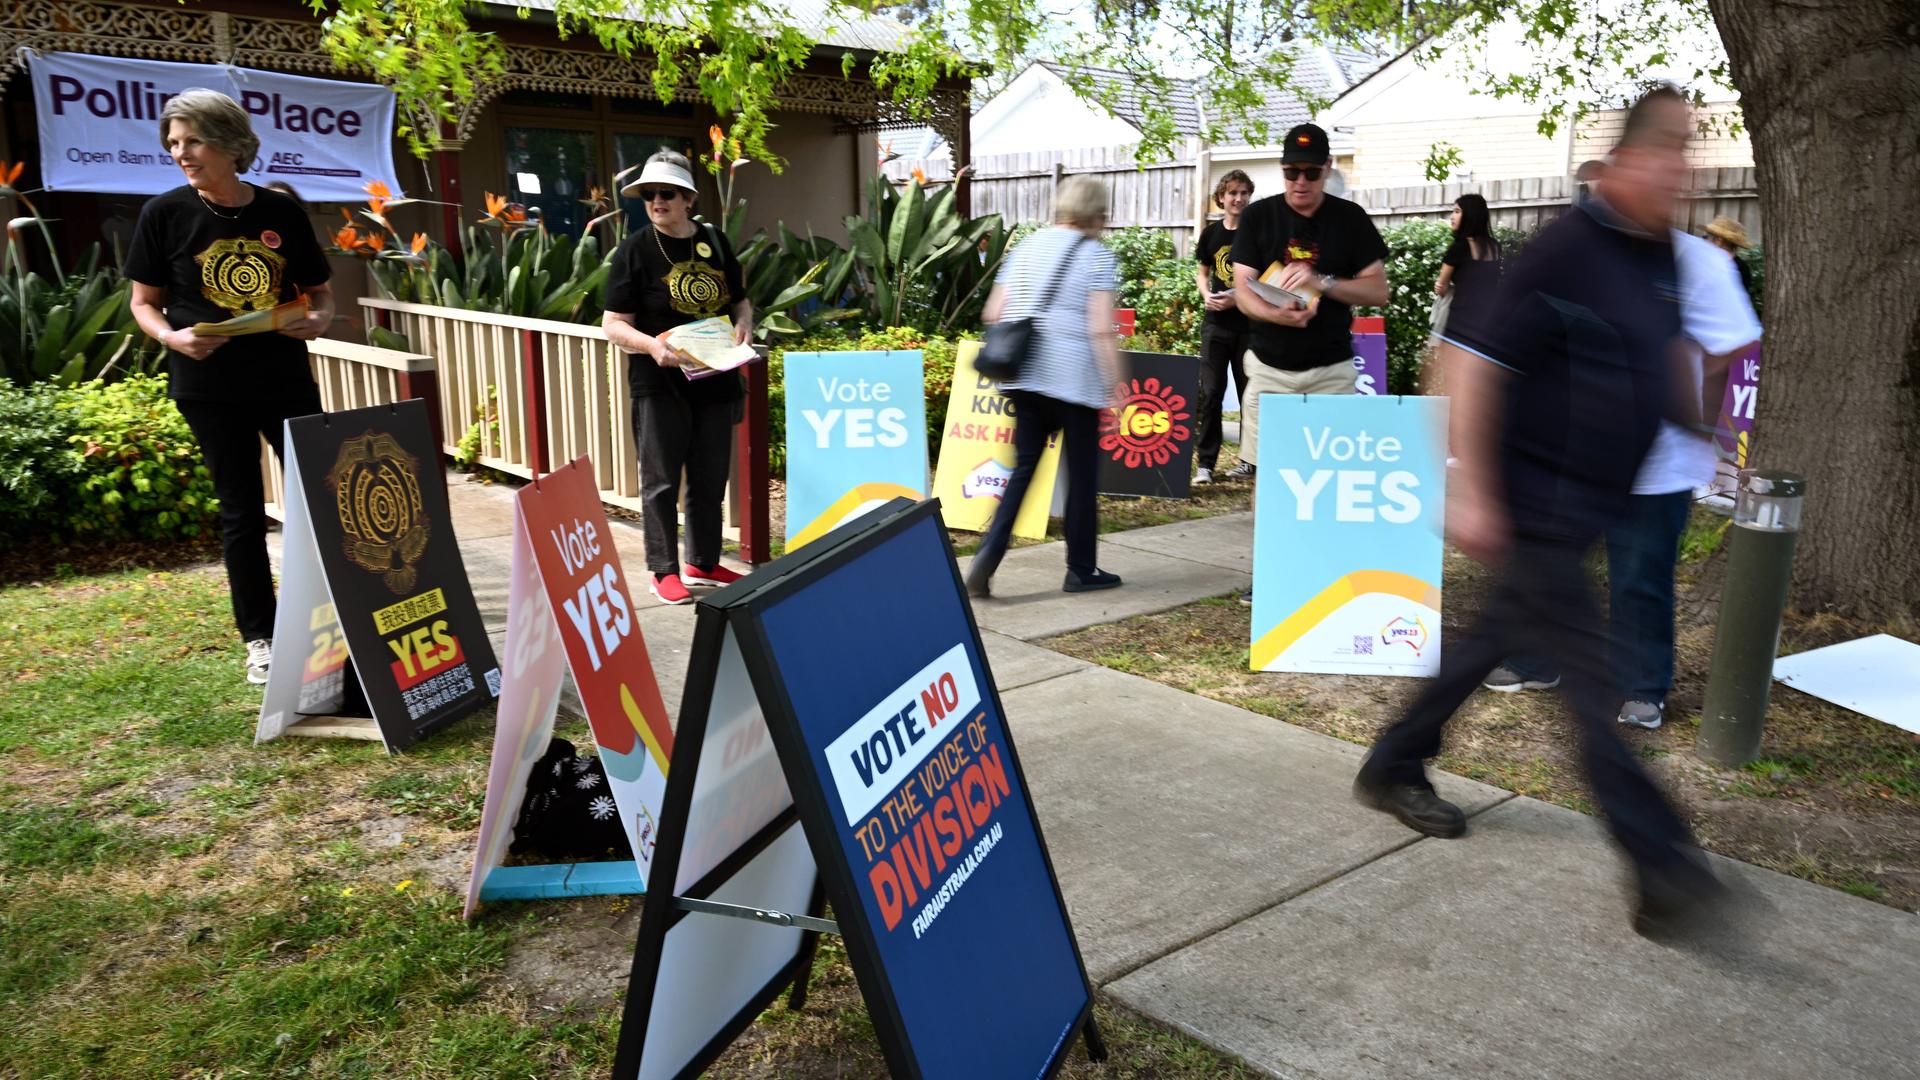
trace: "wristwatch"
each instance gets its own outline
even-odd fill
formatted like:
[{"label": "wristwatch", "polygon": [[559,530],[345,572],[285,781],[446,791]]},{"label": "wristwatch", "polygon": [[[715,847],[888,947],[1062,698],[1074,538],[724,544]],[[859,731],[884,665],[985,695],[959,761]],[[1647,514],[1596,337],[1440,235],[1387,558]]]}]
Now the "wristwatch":
[{"label": "wristwatch", "polygon": [[1333,274],[1323,274],[1318,276],[1317,282],[1319,289],[1322,293],[1328,292],[1336,283],[1338,279]]}]

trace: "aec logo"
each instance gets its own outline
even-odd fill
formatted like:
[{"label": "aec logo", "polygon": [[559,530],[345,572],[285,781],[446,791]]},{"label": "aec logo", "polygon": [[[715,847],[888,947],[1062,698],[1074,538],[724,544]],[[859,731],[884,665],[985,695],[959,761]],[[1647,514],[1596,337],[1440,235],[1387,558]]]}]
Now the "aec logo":
[{"label": "aec logo", "polygon": [[1420,655],[1428,641],[1428,633],[1422,621],[1417,616],[1410,618],[1403,616],[1392,620],[1380,630],[1380,639],[1386,647],[1396,643],[1407,645],[1416,657]]},{"label": "aec logo", "polygon": [[1122,381],[1119,388],[1120,405],[1102,412],[1100,447],[1129,468],[1165,466],[1175,455],[1177,444],[1191,438],[1191,430],[1185,422],[1191,418],[1186,398],[1154,377]]}]

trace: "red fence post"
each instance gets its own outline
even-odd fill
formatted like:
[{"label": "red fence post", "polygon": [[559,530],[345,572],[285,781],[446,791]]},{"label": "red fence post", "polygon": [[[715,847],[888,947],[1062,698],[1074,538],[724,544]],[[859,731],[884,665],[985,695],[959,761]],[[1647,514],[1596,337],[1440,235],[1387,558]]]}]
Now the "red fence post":
[{"label": "red fence post", "polygon": [[551,471],[549,467],[546,425],[546,390],[539,334],[523,329],[520,333],[524,363],[523,378],[527,413],[526,417],[529,465],[536,479]]},{"label": "red fence post", "polygon": [[452,124],[443,124],[440,138],[436,144],[433,163],[437,188],[436,195],[442,203],[442,221],[443,245],[454,258],[461,258],[463,249],[461,232],[462,204],[460,156],[463,144]]},{"label": "red fence post", "polygon": [[437,387],[437,372],[433,370],[420,371],[403,371],[398,374],[398,390],[401,401],[418,397],[424,400],[428,413],[430,428],[437,445],[444,446],[448,440],[442,420],[442,414]]},{"label": "red fence post", "polygon": [[737,481],[743,492],[739,547],[741,559],[752,566],[771,561],[768,485],[769,461],[768,408],[768,377],[766,362],[745,365],[746,399],[743,421],[736,428]]}]

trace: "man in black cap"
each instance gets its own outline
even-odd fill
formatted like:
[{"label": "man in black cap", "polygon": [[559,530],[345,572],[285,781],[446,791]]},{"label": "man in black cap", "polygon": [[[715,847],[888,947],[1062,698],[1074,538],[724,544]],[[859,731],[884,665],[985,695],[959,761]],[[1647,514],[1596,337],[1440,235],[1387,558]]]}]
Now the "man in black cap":
[{"label": "man in black cap", "polygon": [[1261,393],[1307,394],[1354,393],[1357,379],[1350,330],[1352,305],[1387,304],[1386,245],[1363,208],[1324,192],[1330,172],[1330,149],[1326,132],[1314,124],[1300,124],[1286,134],[1281,158],[1285,183],[1282,196],[1259,199],[1247,208],[1232,247],[1236,304],[1251,320],[1251,346],[1245,360],[1247,383],[1242,402],[1240,457],[1247,472],[1256,464]]}]

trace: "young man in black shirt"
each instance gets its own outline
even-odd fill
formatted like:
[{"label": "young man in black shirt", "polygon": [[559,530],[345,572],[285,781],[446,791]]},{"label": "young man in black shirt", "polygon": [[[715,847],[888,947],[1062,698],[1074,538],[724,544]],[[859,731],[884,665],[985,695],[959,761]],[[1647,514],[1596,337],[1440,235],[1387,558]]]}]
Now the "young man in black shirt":
[{"label": "young man in black shirt", "polygon": [[[1247,390],[1243,359],[1248,347],[1249,323],[1236,305],[1233,292],[1234,278],[1230,255],[1241,217],[1252,197],[1254,185],[1244,170],[1234,169],[1225,173],[1215,188],[1214,201],[1222,210],[1222,218],[1205,226],[1196,247],[1198,287],[1205,303],[1200,371],[1199,438],[1196,447],[1197,469],[1194,484],[1211,484],[1223,438],[1221,415],[1229,372],[1237,392],[1244,401]],[[1250,477],[1251,469],[1235,473]]]},{"label": "young man in black shirt", "polygon": [[1678,276],[1669,238],[1670,221],[1689,174],[1683,152],[1690,128],[1685,102],[1675,90],[1653,90],[1630,111],[1621,143],[1589,196],[1529,242],[1483,317],[1449,322],[1442,339],[1443,362],[1448,362],[1458,468],[1449,479],[1448,534],[1462,552],[1499,568],[1495,590],[1471,628],[1446,646],[1438,676],[1373,747],[1355,783],[1356,795],[1428,836],[1453,837],[1465,832],[1465,815],[1434,793],[1422,763],[1438,752],[1445,723],[1498,662],[1515,651],[1547,652],[1560,668],[1590,786],[1616,840],[1634,865],[1640,897],[1634,926],[1645,933],[1670,925],[1719,890],[1687,830],[1614,730],[1614,688],[1603,663],[1608,651],[1583,559],[1607,525],[1624,511],[1637,469],[1671,404],[1670,379],[1679,354]]},{"label": "young man in black shirt", "polygon": [[[1240,457],[1248,466],[1257,465],[1260,394],[1354,393],[1356,382],[1350,327],[1352,305],[1382,305],[1387,302],[1386,245],[1365,211],[1355,204],[1324,192],[1331,171],[1328,135],[1315,124],[1301,124],[1287,133],[1281,154],[1285,187],[1280,198],[1264,198],[1249,205],[1231,249],[1236,305],[1250,320],[1250,349],[1245,358],[1247,385],[1243,394]],[[1249,283],[1264,282],[1308,298],[1278,306],[1263,298]]]}]

